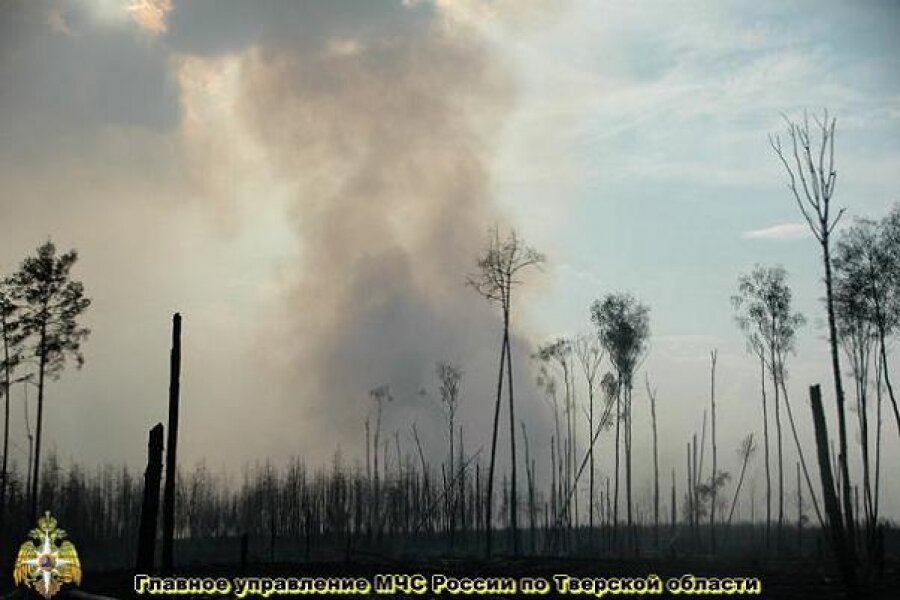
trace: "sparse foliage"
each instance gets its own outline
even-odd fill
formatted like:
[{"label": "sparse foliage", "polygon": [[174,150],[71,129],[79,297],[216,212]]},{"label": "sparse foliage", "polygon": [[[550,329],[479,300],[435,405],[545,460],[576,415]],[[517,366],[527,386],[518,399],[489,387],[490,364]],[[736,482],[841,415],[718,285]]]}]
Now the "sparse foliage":
[{"label": "sparse foliage", "polygon": [[27,343],[26,355],[31,355],[37,363],[38,385],[38,403],[31,496],[32,517],[36,516],[37,487],[39,480],[39,474],[46,378],[57,379],[70,358],[80,368],[84,361],[80,346],[90,333],[89,329],[80,324],[79,318],[92,302],[85,296],[83,283],[71,278],[71,270],[79,256],[74,250],[58,255],[55,246],[50,240],[38,247],[35,255],[27,257],[9,280],[9,289],[13,300],[20,308],[21,332]]}]

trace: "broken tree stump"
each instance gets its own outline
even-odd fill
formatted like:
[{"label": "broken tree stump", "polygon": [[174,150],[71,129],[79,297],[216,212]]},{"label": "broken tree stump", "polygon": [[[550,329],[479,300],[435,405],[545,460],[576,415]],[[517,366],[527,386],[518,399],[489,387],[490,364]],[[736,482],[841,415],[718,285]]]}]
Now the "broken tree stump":
[{"label": "broken tree stump", "polygon": [[170,375],[168,421],[168,434],[167,438],[163,516],[162,569],[164,573],[171,573],[173,566],[173,547],[175,516],[175,488],[177,473],[177,448],[180,382],[181,352],[181,316],[178,312],[173,315],[172,344],[170,356]]},{"label": "broken tree stump", "polygon": [[138,543],[136,565],[136,571],[142,573],[150,573],[154,568],[162,470],[163,438],[163,425],[159,423],[149,431],[147,465],[144,476],[144,487]]},{"label": "broken tree stump", "polygon": [[827,428],[821,396],[820,385],[812,385],[809,390],[822,487],[824,504],[826,509],[833,551],[844,582],[848,589],[853,589],[856,584],[853,556],[843,524],[831,466],[829,459],[829,444]]}]

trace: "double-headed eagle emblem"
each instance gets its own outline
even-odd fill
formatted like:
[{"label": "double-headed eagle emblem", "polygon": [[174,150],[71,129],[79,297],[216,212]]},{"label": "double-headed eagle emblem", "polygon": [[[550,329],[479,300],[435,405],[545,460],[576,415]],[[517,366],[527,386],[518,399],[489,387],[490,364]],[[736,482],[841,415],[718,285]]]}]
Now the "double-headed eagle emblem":
[{"label": "double-headed eagle emblem", "polygon": [[58,528],[56,519],[47,511],[38,521],[38,527],[29,531],[29,540],[21,545],[14,569],[14,580],[17,585],[23,584],[34,589],[48,600],[56,594],[64,583],[80,584],[82,572],[80,562],[74,545],[66,539],[67,535],[63,529]]}]

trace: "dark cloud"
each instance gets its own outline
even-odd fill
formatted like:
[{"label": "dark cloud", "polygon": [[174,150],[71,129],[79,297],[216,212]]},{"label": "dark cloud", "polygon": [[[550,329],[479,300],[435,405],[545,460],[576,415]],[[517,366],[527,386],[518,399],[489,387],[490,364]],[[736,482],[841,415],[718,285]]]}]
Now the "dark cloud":
[{"label": "dark cloud", "polygon": [[41,156],[81,151],[93,143],[93,134],[105,127],[137,127],[155,131],[170,131],[181,121],[178,88],[170,66],[168,50],[151,36],[143,33],[130,20],[111,26],[92,17],[84,3],[37,0],[6,0],[0,7],[0,133],[6,140],[1,157],[17,156],[26,161],[39,160]]},{"label": "dark cloud", "polygon": [[188,2],[177,2],[168,18],[167,41],[179,51],[202,55],[212,55],[242,50],[250,46],[274,47],[318,50],[327,40],[361,36],[371,38],[386,33],[397,33],[401,27],[426,26],[435,15],[434,8],[427,2],[405,3],[400,0],[353,0],[337,2],[265,0],[246,2],[239,0],[195,0]]}]

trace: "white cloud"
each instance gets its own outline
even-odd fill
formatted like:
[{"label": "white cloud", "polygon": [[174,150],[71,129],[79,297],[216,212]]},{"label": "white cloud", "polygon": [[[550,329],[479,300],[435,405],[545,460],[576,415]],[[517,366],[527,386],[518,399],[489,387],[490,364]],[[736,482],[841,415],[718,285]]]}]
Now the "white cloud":
[{"label": "white cloud", "polygon": [[810,232],[807,224],[803,223],[782,223],[759,229],[747,231],[742,234],[742,239],[780,240],[778,241],[801,239],[809,236]]}]

